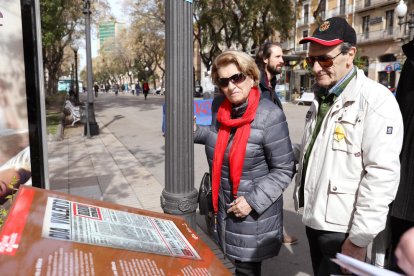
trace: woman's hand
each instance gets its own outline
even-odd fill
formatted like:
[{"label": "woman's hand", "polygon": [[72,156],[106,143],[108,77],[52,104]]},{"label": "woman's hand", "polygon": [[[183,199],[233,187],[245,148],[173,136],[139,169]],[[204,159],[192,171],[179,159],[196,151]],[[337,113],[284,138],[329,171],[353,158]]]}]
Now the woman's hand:
[{"label": "woman's hand", "polygon": [[231,203],[231,207],[227,210],[227,213],[233,212],[236,217],[244,218],[245,217],[252,211],[252,209],[245,199],[244,196],[242,196],[238,198]]}]

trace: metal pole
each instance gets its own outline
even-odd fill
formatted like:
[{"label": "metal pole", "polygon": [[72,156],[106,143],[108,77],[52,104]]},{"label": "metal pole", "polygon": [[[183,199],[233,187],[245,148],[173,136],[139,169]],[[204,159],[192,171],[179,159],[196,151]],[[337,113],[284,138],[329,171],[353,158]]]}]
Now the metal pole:
[{"label": "metal pole", "polygon": [[197,191],[194,187],[194,156],[193,133],[193,93],[192,89],[193,81],[193,10],[191,1],[181,0],[165,1],[166,9],[166,110],[166,137],[165,164],[166,180],[165,187],[161,196],[161,206],[165,213],[182,216],[194,230],[196,225],[195,216],[195,212],[197,208]]},{"label": "metal pole", "polygon": [[83,13],[85,14],[85,18],[86,50],[87,75],[87,95],[88,101],[86,111],[87,115],[86,132],[88,139],[93,135],[99,135],[99,129],[98,125],[95,120],[93,90],[92,92],[93,87],[92,68],[91,45],[91,37],[90,14],[91,14],[90,7],[90,0],[84,0],[84,8]]},{"label": "metal pole", "polygon": [[409,26],[409,41],[412,41],[414,36],[414,11],[411,11],[410,14],[410,20],[407,22]]},{"label": "metal pole", "polygon": [[79,104],[79,89],[78,74],[78,70],[77,57],[77,53],[78,49],[74,49],[75,59],[75,91],[76,103]]},{"label": "metal pole", "polygon": [[75,74],[74,63],[72,63],[71,66],[71,85],[70,89],[74,92],[76,91],[74,91],[75,87],[75,85],[74,81],[75,83],[74,77],[75,79]]}]

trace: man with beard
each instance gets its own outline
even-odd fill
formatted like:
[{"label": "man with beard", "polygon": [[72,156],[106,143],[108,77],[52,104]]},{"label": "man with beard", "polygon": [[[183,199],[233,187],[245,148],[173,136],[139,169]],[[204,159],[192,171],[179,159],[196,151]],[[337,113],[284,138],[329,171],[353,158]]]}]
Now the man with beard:
[{"label": "man with beard", "polygon": [[282,109],[282,105],[279,98],[275,94],[275,88],[277,81],[277,77],[282,71],[284,64],[282,48],[280,43],[274,42],[266,42],[261,45],[258,52],[255,60],[260,70],[261,78],[259,86],[263,96],[270,99]]},{"label": "man with beard", "polygon": [[[259,50],[256,55],[255,61],[258,66],[260,70],[260,81],[259,85],[262,93],[262,97],[266,97],[276,104],[283,110],[281,102],[277,95],[275,93],[275,88],[277,81],[277,77],[282,71],[284,65],[283,54],[282,48],[280,43],[276,42],[265,42],[260,46]],[[294,244],[298,241],[297,237],[289,235],[284,232],[282,243],[285,244]]]}]

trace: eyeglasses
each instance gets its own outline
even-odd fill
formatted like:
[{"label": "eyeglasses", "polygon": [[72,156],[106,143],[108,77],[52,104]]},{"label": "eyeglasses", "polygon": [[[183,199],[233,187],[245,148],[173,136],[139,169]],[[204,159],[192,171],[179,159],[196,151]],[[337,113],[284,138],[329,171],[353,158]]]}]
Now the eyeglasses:
[{"label": "eyeglasses", "polygon": [[242,73],[237,73],[228,78],[219,78],[218,81],[218,85],[221,87],[227,87],[230,81],[234,84],[236,85],[240,83],[241,83],[246,80],[246,76]]},{"label": "eyeglasses", "polygon": [[310,56],[305,59],[308,66],[313,67],[315,62],[317,61],[322,68],[328,68],[332,66],[333,64],[333,60],[341,54],[343,53],[341,52],[336,55],[337,56],[331,57],[326,55],[316,56]]}]

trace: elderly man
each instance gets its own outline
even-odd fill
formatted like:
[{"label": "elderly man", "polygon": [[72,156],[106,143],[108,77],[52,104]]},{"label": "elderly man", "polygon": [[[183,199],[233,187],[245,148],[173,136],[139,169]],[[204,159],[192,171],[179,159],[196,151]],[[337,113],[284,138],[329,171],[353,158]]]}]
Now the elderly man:
[{"label": "elderly man", "polygon": [[315,275],[325,275],[347,273],[329,260],[338,252],[364,261],[368,245],[385,226],[388,210],[388,205],[394,198],[398,187],[400,166],[399,157],[401,149],[403,134],[402,118],[397,102],[387,88],[366,77],[363,72],[353,65],[356,52],[356,32],[343,18],[330,18],[321,24],[310,37],[303,38],[299,43],[311,43],[306,61],[314,73],[316,82],[314,89],[315,99],[306,116],[306,123],[300,152],[299,169],[296,178],[295,201],[297,209],[303,209],[303,218],[310,247],[313,270]]}]

